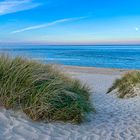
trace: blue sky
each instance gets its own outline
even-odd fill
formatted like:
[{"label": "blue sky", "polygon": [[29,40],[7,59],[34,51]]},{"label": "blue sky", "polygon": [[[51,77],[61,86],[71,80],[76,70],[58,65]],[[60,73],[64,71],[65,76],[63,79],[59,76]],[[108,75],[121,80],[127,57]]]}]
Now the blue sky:
[{"label": "blue sky", "polygon": [[27,43],[50,44],[140,44],[140,0],[0,0],[0,42],[5,43],[5,42],[14,43]]}]

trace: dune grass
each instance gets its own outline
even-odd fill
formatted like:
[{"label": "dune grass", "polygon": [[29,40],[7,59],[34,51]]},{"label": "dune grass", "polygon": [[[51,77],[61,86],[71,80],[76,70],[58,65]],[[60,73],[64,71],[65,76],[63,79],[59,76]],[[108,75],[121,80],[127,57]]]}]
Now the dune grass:
[{"label": "dune grass", "polygon": [[5,55],[1,55],[0,58],[0,102],[6,109],[20,110],[22,111],[33,120],[54,121],[62,121],[66,122],[79,123],[83,121],[87,113],[94,110],[89,100],[90,92],[89,88],[85,85],[83,85],[77,80],[72,79],[67,76],[59,71],[54,65],[44,64],[19,57],[13,58]]},{"label": "dune grass", "polygon": [[130,72],[124,75],[121,79],[117,79],[113,84],[112,87],[109,88],[107,93],[109,93],[116,89],[117,89],[117,94],[119,98],[128,98],[136,96],[139,94],[140,94],[140,71],[132,71],[134,72]]}]

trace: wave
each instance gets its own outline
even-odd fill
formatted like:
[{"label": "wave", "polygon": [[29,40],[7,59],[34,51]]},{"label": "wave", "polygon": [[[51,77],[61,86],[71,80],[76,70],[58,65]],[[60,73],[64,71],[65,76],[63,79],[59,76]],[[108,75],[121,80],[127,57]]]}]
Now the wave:
[{"label": "wave", "polygon": [[69,61],[67,60],[74,61],[80,61],[82,59],[69,58],[45,58],[41,57],[39,58],[33,58],[31,59],[37,60],[50,61],[57,61],[55,60],[60,61]]}]

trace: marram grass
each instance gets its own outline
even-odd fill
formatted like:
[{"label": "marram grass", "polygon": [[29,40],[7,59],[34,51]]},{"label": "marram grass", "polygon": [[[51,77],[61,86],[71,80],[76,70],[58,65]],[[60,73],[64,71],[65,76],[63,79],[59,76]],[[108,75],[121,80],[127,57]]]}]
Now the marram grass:
[{"label": "marram grass", "polygon": [[133,97],[139,95],[140,95],[140,71],[132,71],[134,72],[129,72],[122,77],[121,79],[117,79],[113,84],[112,87],[110,87],[107,93],[109,93],[116,89],[117,90],[117,94],[119,98],[128,98]]},{"label": "marram grass", "polygon": [[23,111],[28,116],[33,120],[54,121],[62,121],[66,122],[79,123],[83,121],[87,113],[94,110],[89,101],[90,91],[88,87],[80,83],[80,81],[72,79],[65,75],[60,72],[54,65],[44,64],[19,57],[13,58],[5,55],[1,55],[0,58],[0,103],[8,109],[19,110]]}]

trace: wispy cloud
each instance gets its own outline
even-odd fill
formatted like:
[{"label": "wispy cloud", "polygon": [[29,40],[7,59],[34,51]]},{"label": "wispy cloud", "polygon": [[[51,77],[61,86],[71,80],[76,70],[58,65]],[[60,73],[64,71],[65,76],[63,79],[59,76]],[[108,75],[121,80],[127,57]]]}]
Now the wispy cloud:
[{"label": "wispy cloud", "polygon": [[17,12],[26,10],[34,8],[40,5],[40,4],[35,2],[32,0],[2,0],[4,1],[0,2],[0,15],[3,15]]},{"label": "wispy cloud", "polygon": [[87,17],[78,17],[74,18],[69,18],[57,20],[52,22],[38,25],[28,27],[17,30],[11,32],[12,34],[19,33],[26,31],[38,29],[45,28],[56,25],[61,23],[74,21],[86,18]]}]

